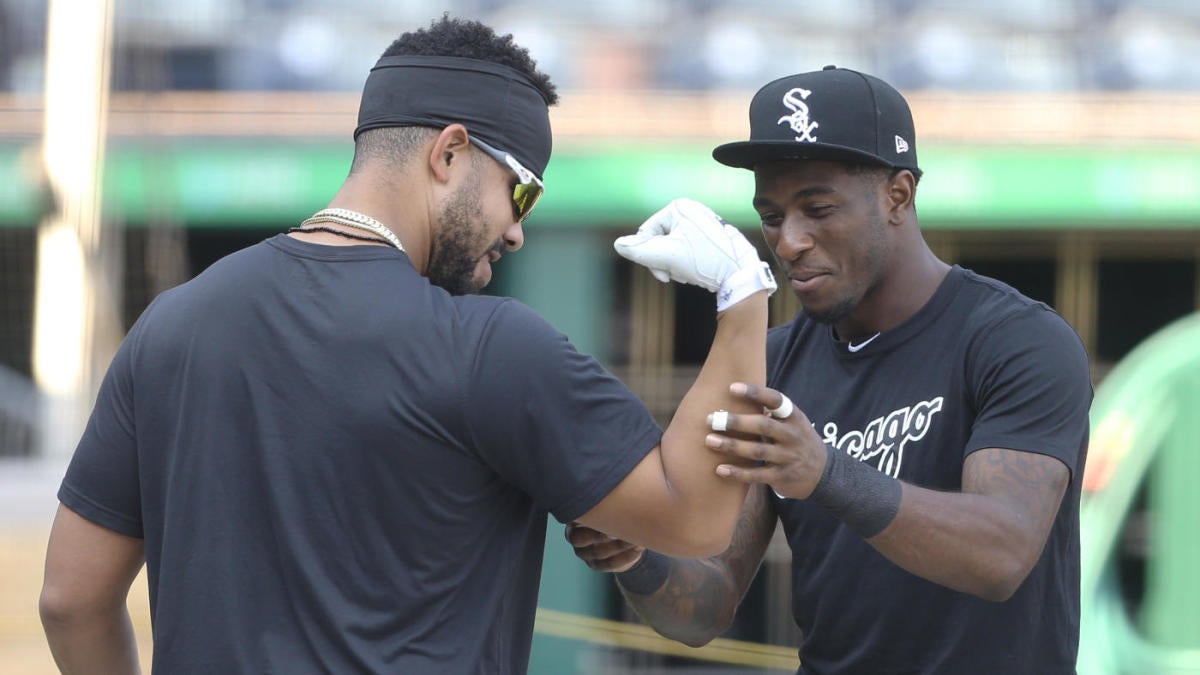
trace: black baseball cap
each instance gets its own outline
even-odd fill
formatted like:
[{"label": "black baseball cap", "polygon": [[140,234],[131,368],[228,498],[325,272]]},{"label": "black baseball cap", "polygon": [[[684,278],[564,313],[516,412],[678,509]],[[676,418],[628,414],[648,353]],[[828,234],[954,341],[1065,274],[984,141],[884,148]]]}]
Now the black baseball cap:
[{"label": "black baseball cap", "polygon": [[749,108],[750,140],[722,144],[713,150],[713,157],[723,165],[753,170],[761,162],[777,160],[822,160],[869,164],[908,169],[919,177],[921,173],[917,163],[914,125],[908,104],[898,91],[875,76],[830,65],[821,70],[787,76],[768,83],[755,94]]}]

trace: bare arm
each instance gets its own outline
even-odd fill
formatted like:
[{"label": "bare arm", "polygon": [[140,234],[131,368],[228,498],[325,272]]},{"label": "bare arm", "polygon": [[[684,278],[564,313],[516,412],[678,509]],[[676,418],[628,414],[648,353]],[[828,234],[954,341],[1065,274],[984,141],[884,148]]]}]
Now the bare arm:
[{"label": "bare arm", "polygon": [[52,529],[47,550],[44,583],[40,597],[39,610],[51,651],[60,670],[65,674],[84,673],[136,674],[141,673],[131,620],[125,605],[130,585],[144,562],[143,540],[125,536],[94,524],[60,504]]},{"label": "bare arm", "polygon": [[577,521],[588,527],[674,556],[699,557],[718,554],[728,546],[746,493],[746,484],[721,479],[714,473],[718,463],[729,460],[704,446],[709,429],[707,417],[719,408],[757,414],[759,405],[731,395],[729,385],[736,381],[765,382],[765,347],[767,324],[767,293],[759,292],[733,306],[719,316],[711,350],[699,376],[681,402],[657,449],[648,454],[616,488]]},{"label": "bare arm", "polygon": [[[646,595],[630,592],[618,583],[625,598],[644,621],[664,636],[692,646],[702,646],[729,628],[737,608],[753,580],[775,529],[775,513],[765,487],[755,486],[749,491],[729,548],[720,555],[705,559],[670,559],[667,580],[658,590]],[[644,552],[640,548],[589,529],[569,526],[566,534],[580,558],[599,571],[621,571],[632,567]]]},{"label": "bare arm", "polygon": [[[1020,586],[1040,556],[1069,481],[1069,468],[1056,458],[1029,452],[991,448],[972,453],[964,462],[962,492],[939,492],[899,482],[899,503],[892,506],[890,521],[866,540],[896,564],[924,579],[989,600],[1004,601]],[[798,499],[818,498],[817,485],[823,480],[827,461],[849,461],[844,470],[860,473],[866,484],[894,480],[859,462],[830,454],[804,414],[797,410],[788,419],[778,420],[760,415],[730,415],[728,429],[761,435],[761,442],[724,437],[718,450],[738,460],[752,459],[766,462],[762,467],[722,466],[718,472],[739,481],[768,483],[782,495]],[[747,397],[769,407],[777,406],[782,395],[766,387],[748,387]],[[870,493],[840,495],[852,501],[866,502]]]},{"label": "bare arm", "polygon": [[892,561],[913,574],[948,587],[994,601],[1006,600],[1015,592],[1039,559],[1069,481],[1068,467],[1055,458],[1028,452],[991,448],[972,453],[964,463],[962,493],[939,492],[904,484],[901,506],[891,525],[867,541]]}]

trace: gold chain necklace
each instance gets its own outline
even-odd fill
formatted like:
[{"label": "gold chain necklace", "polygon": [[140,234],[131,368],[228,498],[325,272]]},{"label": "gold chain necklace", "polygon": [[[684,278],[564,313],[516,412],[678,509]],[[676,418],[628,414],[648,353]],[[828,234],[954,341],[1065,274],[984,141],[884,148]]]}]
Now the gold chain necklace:
[{"label": "gold chain necklace", "polygon": [[379,221],[364,214],[347,209],[335,208],[329,208],[318,211],[300,224],[301,229],[322,222],[332,222],[348,227],[373,233],[400,251],[405,250],[397,236]]}]

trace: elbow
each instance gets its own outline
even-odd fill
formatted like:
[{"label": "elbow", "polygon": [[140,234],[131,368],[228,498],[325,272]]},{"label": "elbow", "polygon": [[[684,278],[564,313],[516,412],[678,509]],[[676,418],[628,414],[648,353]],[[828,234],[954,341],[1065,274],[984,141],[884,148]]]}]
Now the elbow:
[{"label": "elbow", "polygon": [[[734,617],[734,611],[720,612],[713,616],[711,622],[706,625],[694,627],[694,630],[685,635],[680,636],[679,641],[690,647],[699,648],[704,646],[727,631],[732,625]],[[736,605],[730,605],[731,610]]]},{"label": "elbow", "polygon": [[978,595],[983,599],[993,602],[1004,602],[1010,600],[1024,582],[1028,575],[1028,569],[1018,574],[1011,574],[992,579]]},{"label": "elbow", "polygon": [[992,602],[1004,602],[1010,599],[1022,585],[1032,569],[1033,565],[1015,556],[1006,556],[1006,559],[993,566],[979,581],[971,593],[984,600]]},{"label": "elbow", "polygon": [[1000,582],[988,582],[990,583],[981,584],[979,588],[975,589],[972,594],[984,600],[997,603],[1004,602],[1010,599],[1020,584],[1011,584]]},{"label": "elbow", "polygon": [[668,626],[654,626],[655,631],[661,636],[693,648],[703,647],[727,631],[732,624],[734,616],[734,611],[719,611],[709,617],[709,621],[701,623],[695,621]]},{"label": "elbow", "polygon": [[730,571],[724,564],[710,561],[689,561],[687,566],[690,570],[677,577],[675,590],[666,592],[658,599],[635,598],[626,591],[626,596],[639,616],[661,636],[693,648],[703,647],[729,630],[733,623],[742,596]]},{"label": "elbow", "polygon": [[721,633],[718,632],[710,634],[706,633],[702,634],[699,633],[682,635],[671,639],[674,639],[689,647],[698,648],[705,646]]}]

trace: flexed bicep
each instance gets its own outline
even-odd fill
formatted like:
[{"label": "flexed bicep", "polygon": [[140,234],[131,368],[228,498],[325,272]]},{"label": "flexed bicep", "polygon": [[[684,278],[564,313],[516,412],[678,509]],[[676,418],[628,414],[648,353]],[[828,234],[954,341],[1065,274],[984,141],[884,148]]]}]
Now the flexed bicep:
[{"label": "flexed bicep", "polygon": [[[637,593],[621,585],[625,598],[643,620],[664,636],[695,647],[705,644],[721,634],[731,625],[737,609],[754,579],[775,530],[776,514],[766,486],[754,486],[749,491],[741,512],[729,547],[718,556],[698,559],[665,559],[656,562],[667,565],[665,580],[653,591]],[[648,550],[645,555],[659,555]]]}]

